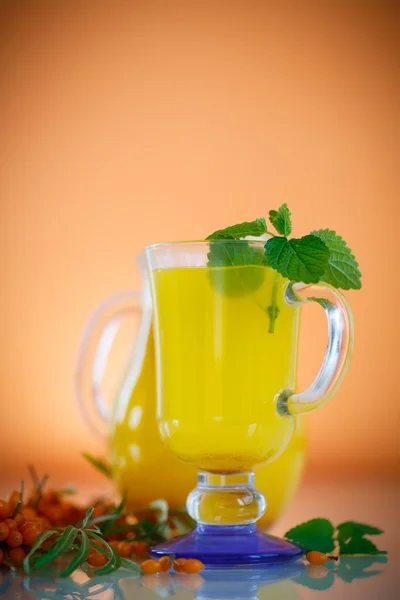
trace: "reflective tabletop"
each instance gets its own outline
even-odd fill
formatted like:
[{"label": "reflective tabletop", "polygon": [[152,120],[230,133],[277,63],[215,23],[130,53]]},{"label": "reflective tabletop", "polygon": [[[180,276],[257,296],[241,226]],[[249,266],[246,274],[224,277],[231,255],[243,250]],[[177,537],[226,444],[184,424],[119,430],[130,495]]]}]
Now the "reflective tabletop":
[{"label": "reflective tabletop", "polygon": [[136,578],[127,571],[120,570],[108,576],[91,578],[89,572],[77,571],[68,579],[52,578],[50,573],[39,576],[25,577],[20,573],[0,572],[0,598],[21,600],[46,599],[56,600],[61,599],[80,600],[95,598],[99,600],[150,600],[158,597],[167,598],[174,596],[176,600],[215,599],[303,600],[323,597],[327,599],[338,598],[342,600],[374,599],[391,600],[400,596],[397,589],[400,578],[396,554],[399,529],[398,525],[400,486],[389,482],[334,482],[304,484],[292,506],[274,529],[273,533],[280,535],[291,526],[316,516],[328,517],[335,522],[347,519],[355,519],[381,527],[386,532],[374,540],[379,547],[388,551],[388,556],[342,557],[339,563],[329,562],[327,566],[314,567],[300,561],[284,566],[255,569],[224,569],[206,570],[197,575],[173,574],[166,573]]}]

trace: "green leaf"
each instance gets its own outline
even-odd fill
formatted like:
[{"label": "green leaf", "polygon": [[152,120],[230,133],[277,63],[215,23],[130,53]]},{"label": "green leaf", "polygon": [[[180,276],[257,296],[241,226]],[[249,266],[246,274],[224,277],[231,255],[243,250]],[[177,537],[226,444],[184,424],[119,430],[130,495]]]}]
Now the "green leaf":
[{"label": "green leaf", "polygon": [[37,537],[30,550],[29,554],[27,554],[23,562],[24,572],[29,575],[31,565],[31,561],[35,553],[43,543],[51,537],[55,535],[60,536],[59,532],[52,530],[48,530],[43,532]]},{"label": "green leaf", "polygon": [[335,546],[333,538],[334,530],[334,526],[329,520],[322,518],[316,518],[299,525],[289,530],[285,535],[286,538],[303,547],[307,551],[319,551],[325,553],[333,551]]},{"label": "green leaf", "polygon": [[82,528],[86,528],[89,522],[94,510],[94,506],[91,506],[87,511],[84,518],[82,522]]},{"label": "green leaf", "polygon": [[85,532],[81,531],[80,530],[79,534],[81,538],[81,544],[79,549],[74,557],[70,562],[66,568],[60,573],[60,577],[66,577],[68,576],[79,567],[86,561],[89,555],[89,541],[88,537]]},{"label": "green leaf", "polygon": [[269,219],[271,223],[279,233],[284,236],[288,236],[292,233],[291,213],[286,203],[281,205],[278,211],[272,210],[269,211]]},{"label": "green leaf", "polygon": [[63,533],[58,540],[51,550],[38,559],[35,563],[35,567],[39,568],[43,566],[48,564],[64,553],[70,551],[72,547],[79,530],[71,525],[70,525],[65,528]]},{"label": "green leaf", "polygon": [[366,524],[354,521],[347,521],[342,523],[337,526],[338,536],[343,539],[346,540],[354,536],[375,535],[379,535],[383,533],[383,530],[373,526]]},{"label": "green leaf", "polygon": [[[213,287],[223,294],[234,296],[238,296],[248,294],[259,288],[263,283],[265,276],[265,269],[244,267],[255,267],[266,266],[266,262],[262,245],[258,248],[249,245],[247,241],[228,240],[224,241],[215,241],[210,243],[210,250],[208,254],[208,266],[216,268],[210,268],[208,272]],[[229,269],[217,267],[243,267]]]},{"label": "green leaf", "polygon": [[386,551],[382,551],[378,550],[377,546],[367,538],[360,536],[354,536],[347,542],[341,537],[338,538],[340,551],[341,554],[354,555],[365,555],[382,554],[386,554]]},{"label": "green leaf", "polygon": [[266,222],[264,218],[257,218],[256,220],[249,222],[244,222],[236,225],[230,226],[224,229],[218,230],[213,233],[206,238],[208,240],[216,240],[235,239],[237,240],[249,236],[259,237],[267,232]]},{"label": "green leaf", "polygon": [[97,575],[104,575],[116,570],[121,566],[121,559],[112,546],[109,545],[107,541],[102,538],[101,536],[94,532],[87,532],[90,538],[98,541],[101,545],[106,547],[109,552],[106,556],[110,556],[108,563],[102,567],[98,569],[92,571]]},{"label": "green leaf", "polygon": [[121,567],[137,573],[139,577],[143,573],[139,565],[133,561],[125,558],[121,558]]},{"label": "green leaf", "polygon": [[312,230],[311,234],[316,236],[324,242],[330,251],[329,260],[321,280],[337,288],[340,288],[345,290],[361,288],[361,273],[358,268],[358,264],[351,250],[341,236],[334,231],[329,229]]},{"label": "green leaf", "polygon": [[111,479],[113,479],[113,475],[111,465],[110,465],[103,460],[98,458],[93,457],[93,456],[86,452],[83,452],[82,455],[88,462],[107,477]]},{"label": "green leaf", "polygon": [[269,239],[265,245],[265,252],[267,259],[269,265],[280,273],[285,277],[295,282],[312,283],[317,283],[325,272],[328,263],[329,255],[329,250],[323,241],[318,237],[314,235],[308,235],[299,239],[293,238],[289,240],[285,237],[274,237]]}]

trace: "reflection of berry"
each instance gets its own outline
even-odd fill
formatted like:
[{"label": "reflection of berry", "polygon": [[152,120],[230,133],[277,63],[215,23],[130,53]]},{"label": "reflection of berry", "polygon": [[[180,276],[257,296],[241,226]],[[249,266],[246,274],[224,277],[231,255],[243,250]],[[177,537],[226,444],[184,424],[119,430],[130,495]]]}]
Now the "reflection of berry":
[{"label": "reflection of berry", "polygon": [[143,571],[146,575],[152,575],[157,573],[161,571],[161,566],[158,560],[149,559],[149,560],[144,561],[141,566],[141,567]]},{"label": "reflection of berry", "polygon": [[26,555],[24,550],[20,547],[14,547],[9,550],[9,555],[11,562],[15,565],[21,565],[23,562]]},{"label": "reflection of berry", "polygon": [[10,516],[11,512],[10,508],[9,503],[4,500],[0,499],[0,519],[5,519]]},{"label": "reflection of berry", "polygon": [[23,541],[23,537],[21,533],[17,530],[11,530],[8,535],[6,539],[7,545],[11,548],[15,548],[21,545]]},{"label": "reflection of berry", "polygon": [[329,572],[329,571],[325,566],[319,565],[308,565],[307,570],[307,574],[313,579],[323,579]]},{"label": "reflection of berry", "polygon": [[323,565],[328,561],[328,557],[327,555],[317,551],[311,551],[306,554],[306,556],[307,560],[313,565]]}]

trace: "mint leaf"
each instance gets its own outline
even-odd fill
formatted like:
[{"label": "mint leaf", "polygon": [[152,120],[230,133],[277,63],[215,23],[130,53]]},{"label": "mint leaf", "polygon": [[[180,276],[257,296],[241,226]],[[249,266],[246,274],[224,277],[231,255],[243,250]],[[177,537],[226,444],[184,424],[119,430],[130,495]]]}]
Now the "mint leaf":
[{"label": "mint leaf", "polygon": [[329,257],[329,250],[324,242],[318,237],[314,235],[308,235],[299,239],[293,238],[289,240],[285,237],[274,237],[269,239],[265,245],[265,252],[267,259],[269,265],[280,273],[285,277],[295,282],[316,283],[320,280],[326,269]]},{"label": "mint leaf", "polygon": [[292,230],[291,213],[286,203],[277,210],[279,211],[271,210],[269,212],[269,219],[271,223],[275,228],[280,235],[286,236],[290,235]]},{"label": "mint leaf", "polygon": [[340,288],[345,290],[361,288],[361,273],[358,268],[358,264],[351,250],[341,236],[334,231],[329,229],[312,230],[311,234],[324,241],[330,252],[328,264],[322,277],[323,281],[330,284],[336,288]]},{"label": "mint leaf", "polygon": [[266,222],[264,218],[257,218],[256,220],[249,222],[245,222],[216,231],[206,238],[208,240],[240,239],[249,236],[259,237],[267,232]]},{"label": "mint leaf", "polygon": [[333,538],[334,530],[334,526],[329,520],[322,518],[317,518],[306,522],[291,529],[283,536],[303,547],[307,551],[315,550],[325,553],[333,551],[335,546]]},{"label": "mint leaf", "polygon": [[378,550],[377,546],[367,538],[360,536],[354,536],[347,542],[340,537],[338,538],[340,551],[341,554],[356,555],[386,554],[386,552]]},{"label": "mint leaf", "polygon": [[[259,250],[251,246],[245,241],[225,240],[227,241],[211,241],[208,256],[208,267],[215,267],[217,268],[210,268],[208,272],[212,285],[221,293],[234,296],[246,295],[253,292],[261,286],[265,277],[265,269],[256,268],[262,266],[266,266],[266,261],[261,244]],[[239,268],[226,269],[217,267],[239,267]]]},{"label": "mint leaf", "polygon": [[342,523],[337,526],[338,536],[344,540],[351,538],[354,536],[375,535],[379,535],[383,533],[383,530],[370,525],[354,521],[347,521]]}]

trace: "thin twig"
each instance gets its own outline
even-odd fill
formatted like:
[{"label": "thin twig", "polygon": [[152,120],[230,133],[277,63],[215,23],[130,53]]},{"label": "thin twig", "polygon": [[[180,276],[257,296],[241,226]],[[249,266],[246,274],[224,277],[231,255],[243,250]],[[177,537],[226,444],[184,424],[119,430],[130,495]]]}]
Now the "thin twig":
[{"label": "thin twig", "polygon": [[12,513],[11,518],[14,519],[15,517],[19,512],[21,508],[23,503],[24,486],[24,482],[25,481],[21,480],[20,489],[20,496]]},{"label": "thin twig", "polygon": [[37,507],[40,501],[42,494],[43,489],[46,482],[48,478],[48,474],[45,474],[40,481],[37,486],[35,496],[32,502],[32,507],[35,508]]}]

